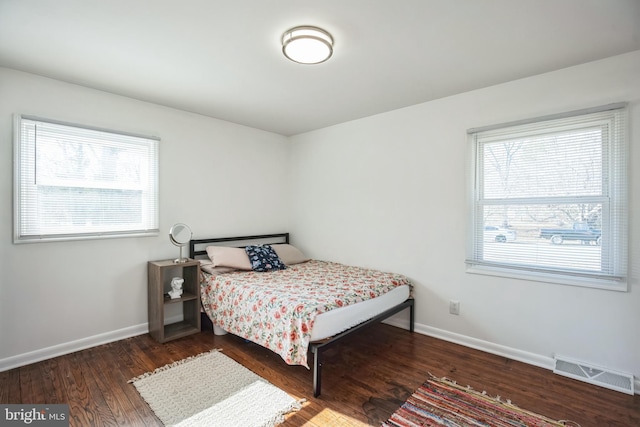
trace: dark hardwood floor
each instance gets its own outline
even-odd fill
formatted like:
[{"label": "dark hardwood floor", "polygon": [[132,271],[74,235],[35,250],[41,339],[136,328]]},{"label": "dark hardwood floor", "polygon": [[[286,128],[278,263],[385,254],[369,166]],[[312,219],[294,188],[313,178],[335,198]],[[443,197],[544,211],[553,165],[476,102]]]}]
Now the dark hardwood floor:
[{"label": "dark hardwood floor", "polygon": [[346,426],[381,425],[429,375],[444,376],[494,396],[499,395],[521,407],[556,419],[571,420],[585,427],[620,426],[640,426],[640,396],[631,396],[556,375],[550,371],[389,326],[380,324],[363,331],[350,342],[339,344],[325,353],[322,396],[313,399],[311,387],[311,372],[303,367],[286,365],[276,354],[232,335],[218,336],[205,332],[163,344],[157,343],[147,335],[126,339],[0,373],[0,403],[69,403],[71,426],[125,425],[162,425],[128,380],[163,365],[216,348],[287,392],[296,399],[307,399],[302,409],[288,416],[284,426]]}]

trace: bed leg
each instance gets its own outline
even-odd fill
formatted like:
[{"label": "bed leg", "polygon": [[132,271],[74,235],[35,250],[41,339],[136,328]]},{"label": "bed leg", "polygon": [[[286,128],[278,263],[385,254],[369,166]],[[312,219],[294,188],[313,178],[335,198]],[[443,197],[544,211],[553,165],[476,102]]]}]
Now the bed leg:
[{"label": "bed leg", "polygon": [[322,365],[321,356],[321,350],[315,346],[312,350],[314,354],[313,377],[313,393],[314,397],[318,397],[321,392],[321,369]]},{"label": "bed leg", "polygon": [[415,300],[413,300],[411,301],[410,310],[410,332],[414,333],[415,317],[414,309],[415,307]]}]

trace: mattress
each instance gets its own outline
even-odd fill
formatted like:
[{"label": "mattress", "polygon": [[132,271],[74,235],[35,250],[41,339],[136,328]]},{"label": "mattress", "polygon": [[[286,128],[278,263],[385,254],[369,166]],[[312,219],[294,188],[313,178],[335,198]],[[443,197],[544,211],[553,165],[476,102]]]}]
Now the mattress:
[{"label": "mattress", "polygon": [[368,320],[377,315],[407,300],[410,296],[411,288],[407,285],[402,285],[376,298],[359,302],[359,303],[339,308],[317,315],[311,333],[310,342],[326,339]]}]

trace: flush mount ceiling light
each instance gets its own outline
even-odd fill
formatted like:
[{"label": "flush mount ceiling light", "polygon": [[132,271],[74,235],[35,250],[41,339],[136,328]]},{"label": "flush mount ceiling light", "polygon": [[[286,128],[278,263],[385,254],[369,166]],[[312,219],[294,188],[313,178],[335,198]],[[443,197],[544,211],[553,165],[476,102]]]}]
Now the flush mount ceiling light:
[{"label": "flush mount ceiling light", "polygon": [[333,52],[333,38],[329,33],[319,28],[311,26],[299,26],[286,31],[282,37],[282,51],[287,58],[295,62],[303,64],[316,64],[321,63],[330,58]]}]

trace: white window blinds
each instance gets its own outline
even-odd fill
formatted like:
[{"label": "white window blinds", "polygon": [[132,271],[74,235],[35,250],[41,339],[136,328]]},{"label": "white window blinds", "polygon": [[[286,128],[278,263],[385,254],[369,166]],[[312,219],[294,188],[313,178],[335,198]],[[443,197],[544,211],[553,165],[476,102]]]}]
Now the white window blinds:
[{"label": "white window blinds", "polygon": [[19,115],[16,119],[14,150],[15,159],[14,164],[14,241],[18,243],[36,241],[156,234],[158,230],[158,140],[154,138],[137,136],[61,123]]},{"label": "white window blinds", "polygon": [[469,131],[474,151],[471,234],[467,262],[473,272],[478,272],[613,289],[626,289],[627,249],[627,183],[625,131],[626,125],[624,104],[618,104],[530,121]]}]

